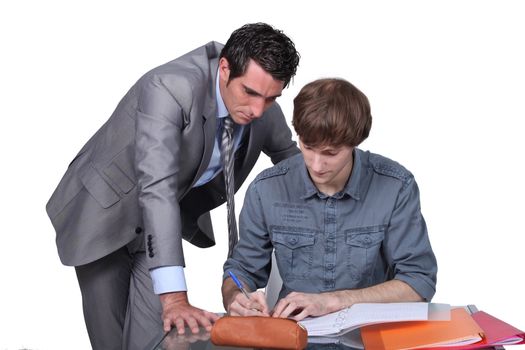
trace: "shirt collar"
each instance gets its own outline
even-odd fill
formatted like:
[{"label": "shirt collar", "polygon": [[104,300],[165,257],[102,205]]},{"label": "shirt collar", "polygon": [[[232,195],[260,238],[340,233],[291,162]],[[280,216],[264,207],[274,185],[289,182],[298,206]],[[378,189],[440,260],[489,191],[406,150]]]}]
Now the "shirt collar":
[{"label": "shirt collar", "polygon": [[[346,194],[355,199],[358,200],[360,199],[360,185],[361,179],[362,165],[360,153],[355,147],[353,153],[353,165],[351,173],[350,178],[347,182],[343,190],[332,196],[338,198],[342,198]],[[304,194],[300,197],[303,199],[309,198],[317,194],[321,198],[326,198],[327,196],[319,191],[315,186],[312,181],[308,173],[306,166],[304,162],[304,158],[302,158],[301,176],[304,184]]]},{"label": "shirt collar", "polygon": [[304,193],[301,197],[302,199],[306,199],[311,197],[316,194],[319,193],[318,189],[316,188],[311,179],[309,176],[308,172],[304,159],[301,154],[302,163],[301,170],[301,172],[300,170],[304,186]]},{"label": "shirt collar", "polygon": [[354,199],[359,200],[360,198],[360,189],[363,178],[362,177],[362,171],[363,165],[362,167],[361,152],[356,148],[354,148],[353,153],[353,165],[352,170],[349,181],[348,180],[343,191]]},{"label": "shirt collar", "polygon": [[217,118],[223,118],[228,117],[229,113],[225,105],[220,92],[220,87],[219,82],[220,76],[219,72],[217,72],[216,83],[216,92],[217,112]]}]

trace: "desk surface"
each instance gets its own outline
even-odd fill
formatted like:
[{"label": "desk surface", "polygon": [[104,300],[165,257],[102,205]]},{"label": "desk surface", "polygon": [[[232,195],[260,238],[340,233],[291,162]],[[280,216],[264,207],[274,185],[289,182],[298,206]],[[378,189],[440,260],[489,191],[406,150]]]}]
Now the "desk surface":
[{"label": "desk surface", "polygon": [[[244,348],[216,346],[211,343],[209,333],[202,329],[200,333],[194,335],[188,332],[184,335],[178,335],[176,331],[173,331],[165,335],[162,335],[149,347],[153,350],[211,350],[215,349],[220,350],[241,350]],[[318,340],[314,338],[309,338],[309,342],[307,346],[306,350],[351,350],[364,349],[361,347],[357,348],[346,345],[337,338],[332,338],[333,342],[323,343],[317,343]],[[494,348],[487,348],[487,350],[491,349],[498,350],[504,349],[503,347],[499,346]]]},{"label": "desk surface", "polygon": [[[211,342],[210,337],[210,333],[203,329],[197,334],[193,334],[187,329],[185,335],[179,335],[174,327],[170,332],[166,334],[162,333],[156,336],[148,348],[154,350],[205,350],[220,349],[224,350],[229,349],[234,350],[238,350],[243,348],[215,346]],[[336,338],[318,338],[314,337],[309,339],[307,350],[320,350],[324,349],[343,350],[350,350],[363,349],[362,347],[350,346],[346,344],[356,344],[360,343],[360,335],[358,331],[349,333],[342,337]],[[467,310],[472,313],[478,311],[474,305],[467,305]],[[501,346],[488,349],[500,350],[505,349]]]},{"label": "desk surface", "polygon": [[[210,334],[202,329],[200,333],[194,335],[187,331],[185,335],[178,335],[176,331],[172,331],[164,336],[151,347],[152,350],[209,350],[218,349],[225,350],[229,349],[234,350],[241,350],[244,348],[217,346],[213,345],[210,340]],[[358,348],[348,346],[339,342],[337,338],[333,338],[333,342],[327,343],[314,343],[314,338],[308,345],[306,349],[311,350],[331,349],[336,350],[357,350]]]}]

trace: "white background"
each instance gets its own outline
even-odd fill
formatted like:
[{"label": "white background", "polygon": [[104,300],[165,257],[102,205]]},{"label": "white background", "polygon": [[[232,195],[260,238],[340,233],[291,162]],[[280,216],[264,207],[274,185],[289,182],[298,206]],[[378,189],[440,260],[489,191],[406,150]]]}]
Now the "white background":
[{"label": "white background", "polygon": [[[319,77],[340,76],[352,82],[370,98],[374,120],[370,137],[361,147],[397,160],[414,173],[421,190],[422,207],[439,265],[438,288],[434,301],[458,305],[471,303],[524,330],[525,326],[522,303],[524,212],[525,187],[523,183],[525,51],[525,14],[519,1],[274,1],[32,1],[4,1],[0,6],[0,96],[1,102],[0,163],[2,249],[0,255],[0,349],[90,349],[82,317],[81,302],[74,269],[60,265],[54,241],[55,234],[43,208],[73,156],[109,116],[125,92],[143,73],[213,39],[224,43],[233,30],[248,22],[265,21],[285,31],[295,42],[302,58],[296,79],[279,100],[288,119],[291,115],[291,101],[304,84]],[[185,245],[190,302],[213,311],[222,310],[219,291],[222,265],[227,250],[225,207],[213,211],[218,245],[205,251]],[[271,163],[263,156],[251,177]],[[240,210],[245,186],[236,199]]]}]

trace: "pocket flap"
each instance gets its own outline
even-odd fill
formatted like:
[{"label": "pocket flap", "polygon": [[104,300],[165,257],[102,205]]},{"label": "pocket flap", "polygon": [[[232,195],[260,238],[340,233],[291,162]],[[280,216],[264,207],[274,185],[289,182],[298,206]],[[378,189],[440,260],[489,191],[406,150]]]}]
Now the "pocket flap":
[{"label": "pocket flap", "polygon": [[101,176],[97,171],[97,170],[90,165],[88,165],[86,170],[80,177],[82,183],[87,190],[96,201],[104,208],[108,208],[118,202],[120,198],[117,193],[113,190]]},{"label": "pocket flap", "polygon": [[126,194],[130,192],[135,185],[128,175],[126,175],[123,170],[121,170],[119,166],[115,163],[111,163],[105,170],[104,168],[104,173],[119,187],[122,192]]},{"label": "pocket flap", "polygon": [[345,231],[346,237],[346,243],[352,246],[367,248],[373,246],[382,242],[384,238],[384,226],[371,226],[367,227],[363,227],[347,230]]},{"label": "pocket flap", "polygon": [[284,245],[291,249],[295,249],[301,247],[313,245],[315,241],[314,233],[307,233],[303,234],[295,232],[290,231],[278,230],[273,230],[273,241]]}]

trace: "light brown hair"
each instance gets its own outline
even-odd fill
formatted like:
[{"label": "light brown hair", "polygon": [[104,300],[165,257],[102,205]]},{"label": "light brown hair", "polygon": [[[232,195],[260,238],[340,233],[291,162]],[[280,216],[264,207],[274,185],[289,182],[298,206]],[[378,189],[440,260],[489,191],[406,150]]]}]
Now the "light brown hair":
[{"label": "light brown hair", "polygon": [[294,107],[292,125],[303,143],[312,146],[321,146],[328,145],[337,147],[345,145],[351,147],[356,147],[368,137],[371,128],[372,118],[368,98],[358,89],[346,80],[337,78],[329,78],[316,80],[304,86],[294,100]]}]

